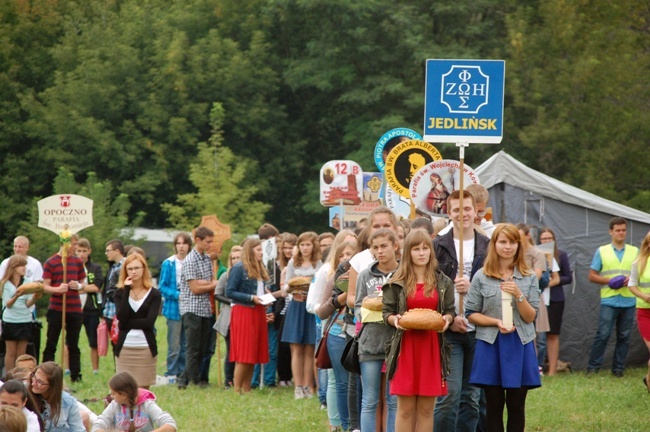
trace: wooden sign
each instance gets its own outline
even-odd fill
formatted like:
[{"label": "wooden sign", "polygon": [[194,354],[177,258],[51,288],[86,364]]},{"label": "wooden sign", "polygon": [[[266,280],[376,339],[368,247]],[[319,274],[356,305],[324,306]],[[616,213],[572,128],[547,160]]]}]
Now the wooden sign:
[{"label": "wooden sign", "polygon": [[211,249],[207,251],[209,255],[215,253],[220,253],[223,243],[227,240],[231,238],[231,229],[229,225],[224,224],[218,220],[217,215],[206,215],[208,216],[203,216],[201,221],[200,226],[204,226],[210,229],[214,232],[214,241]]}]

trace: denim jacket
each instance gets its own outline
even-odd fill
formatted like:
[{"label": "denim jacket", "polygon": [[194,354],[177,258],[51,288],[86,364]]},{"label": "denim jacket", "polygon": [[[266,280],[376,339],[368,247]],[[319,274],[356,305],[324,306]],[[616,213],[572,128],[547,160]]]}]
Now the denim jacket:
[{"label": "denim jacket", "polygon": [[[467,317],[476,312],[493,318],[502,319],[502,292],[500,286],[502,280],[489,277],[484,274],[483,269],[479,269],[473,278],[470,289],[467,295],[465,305]],[[533,274],[526,276],[522,276],[518,269],[515,269],[513,279],[529,303],[537,313],[539,304],[539,284],[537,276]],[[522,318],[515,303],[517,300],[513,298],[512,303],[513,311],[513,322],[522,344],[526,344],[534,340],[536,335],[534,322],[526,323]],[[499,333],[498,326],[482,326],[476,325],[476,338],[491,344],[494,343]]]},{"label": "denim jacket", "polygon": [[62,394],[60,413],[58,420],[56,424],[52,424],[51,419],[52,417],[51,408],[48,403],[44,400],[44,408],[42,416],[44,420],[46,432],[85,432],[86,430],[82,423],[82,422],[76,399],[64,391]]},{"label": "denim jacket", "polygon": [[226,296],[232,300],[236,304],[250,307],[254,307],[253,296],[257,295],[258,280],[250,278],[243,266],[243,262],[239,262],[230,269],[226,289]]}]

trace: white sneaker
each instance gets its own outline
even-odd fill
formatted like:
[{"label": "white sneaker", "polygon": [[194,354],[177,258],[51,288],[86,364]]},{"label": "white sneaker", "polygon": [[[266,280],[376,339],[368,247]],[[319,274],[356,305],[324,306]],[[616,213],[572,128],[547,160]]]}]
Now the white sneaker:
[{"label": "white sneaker", "polygon": [[310,387],[306,386],[302,387],[303,394],[303,398],[307,399],[311,399],[313,396],[312,392]]},{"label": "white sneaker", "polygon": [[168,385],[169,383],[168,377],[156,375],[156,386]]},{"label": "white sneaker", "polygon": [[167,378],[167,383],[172,385],[177,383],[177,376],[173,375],[165,377]]},{"label": "white sneaker", "polygon": [[294,399],[296,400],[305,398],[304,397],[303,388],[299,386],[296,386],[294,390]]}]

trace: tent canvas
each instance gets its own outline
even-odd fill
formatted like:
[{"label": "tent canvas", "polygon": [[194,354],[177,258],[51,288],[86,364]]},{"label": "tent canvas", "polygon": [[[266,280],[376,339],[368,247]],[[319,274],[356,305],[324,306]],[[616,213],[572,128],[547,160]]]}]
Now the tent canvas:
[{"label": "tent canvas", "polygon": [[[589,268],[597,247],[611,242],[608,225],[611,218],[619,215],[628,221],[627,243],[639,246],[650,227],[650,214],[616,203],[567,184],[528,167],[501,150],[475,169],[482,185],[488,189],[490,196],[489,204],[492,208],[494,222],[525,223],[532,226],[552,228],[556,234],[558,247],[568,253],[574,276],[573,285],[564,287],[566,298],[561,335],[560,359],[571,362],[574,368],[581,369],[586,367],[597,326],[600,306],[599,286],[588,281]],[[647,362],[648,352],[638,332],[635,321],[627,361],[627,365],[641,365]],[[615,340],[615,330],[610,338],[605,356],[604,370],[611,367]]]}]

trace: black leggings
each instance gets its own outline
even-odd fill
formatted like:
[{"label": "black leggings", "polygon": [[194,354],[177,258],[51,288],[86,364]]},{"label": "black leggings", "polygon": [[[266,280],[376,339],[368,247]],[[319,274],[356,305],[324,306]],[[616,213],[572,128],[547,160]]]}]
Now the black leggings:
[{"label": "black leggings", "polygon": [[486,406],[487,410],[486,419],[487,432],[504,432],[504,427],[503,416],[504,404],[507,408],[508,414],[507,432],[523,432],[525,428],[525,404],[528,388],[513,388],[505,389],[499,386],[485,386]]}]

